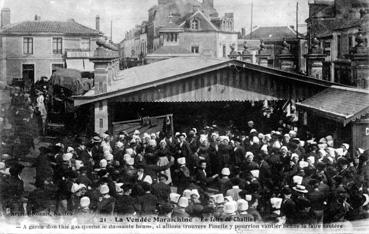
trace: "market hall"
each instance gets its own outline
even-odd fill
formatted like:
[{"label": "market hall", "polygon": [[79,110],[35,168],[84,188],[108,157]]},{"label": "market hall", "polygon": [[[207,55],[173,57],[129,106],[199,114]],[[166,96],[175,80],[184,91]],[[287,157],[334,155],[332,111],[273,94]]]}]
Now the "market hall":
[{"label": "market hall", "polygon": [[[365,130],[369,126],[362,121],[354,126],[347,121],[343,129],[332,120],[316,113],[300,103],[326,90],[337,89],[349,96],[359,92],[365,100],[368,96],[367,92],[351,88],[338,84],[295,73],[248,63],[238,60],[232,60],[203,57],[179,57],[165,60],[154,63],[125,70],[119,70],[118,59],[113,50],[100,46],[96,51],[91,61],[95,63],[95,84],[94,88],[82,96],[74,96],[74,106],[93,105],[93,109],[94,123],[93,130],[98,133],[108,131],[117,133],[123,129],[119,128],[119,123],[129,120],[149,116],[164,116],[170,114],[178,131],[187,130],[186,126],[200,127],[218,125],[223,126],[236,125],[236,129],[247,129],[247,122],[251,120],[258,122],[258,126],[263,130],[268,131],[276,129],[275,125],[287,115],[295,115],[301,126],[307,125],[323,136],[333,133],[337,139],[343,142],[351,139],[355,127],[362,136],[352,139],[362,139],[360,143],[352,142],[354,146],[366,148],[365,137]],[[359,109],[352,110],[354,115],[358,114],[359,118],[351,118],[352,122],[360,121],[361,117],[365,118],[369,106],[365,102],[361,102]],[[326,121],[330,124],[325,132],[317,123]],[[317,104],[329,101],[326,96],[318,97]],[[131,128],[130,132],[134,132],[135,128]]]}]

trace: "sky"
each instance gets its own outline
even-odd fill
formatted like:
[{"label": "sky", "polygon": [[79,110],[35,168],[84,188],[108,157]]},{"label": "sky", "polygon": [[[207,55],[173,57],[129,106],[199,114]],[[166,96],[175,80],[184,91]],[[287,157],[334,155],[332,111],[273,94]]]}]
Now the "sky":
[{"label": "sky", "polygon": [[[0,8],[6,7],[11,9],[11,23],[14,23],[29,20],[33,20],[35,15],[41,16],[41,20],[51,20],[64,21],[72,18],[76,21],[88,27],[95,28],[95,18],[98,14],[101,19],[101,30],[108,36],[110,36],[110,24],[112,20],[113,28],[113,42],[120,42],[124,37],[125,32],[130,30],[135,25],[140,23],[148,18],[148,9],[157,4],[157,0],[59,0],[0,0]],[[299,2],[299,24],[305,24],[305,20],[308,16],[308,0],[253,0],[254,10],[253,25],[268,26],[296,25],[296,3]],[[250,24],[251,0],[214,0],[215,9],[222,15],[227,12],[233,12],[235,19],[235,30],[240,31],[243,26],[249,33],[250,29]],[[300,32],[306,31],[306,26],[301,26]]]}]

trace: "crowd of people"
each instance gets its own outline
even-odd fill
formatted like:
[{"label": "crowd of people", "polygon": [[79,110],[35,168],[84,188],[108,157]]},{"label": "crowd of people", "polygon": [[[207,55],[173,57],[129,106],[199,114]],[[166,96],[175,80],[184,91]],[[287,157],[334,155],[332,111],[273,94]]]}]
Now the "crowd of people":
[{"label": "crowd of people", "polygon": [[336,142],[331,135],[318,139],[302,139],[297,129],[281,129],[267,133],[259,132],[253,121],[249,121],[247,134],[236,135],[232,132],[209,128],[198,130],[194,128],[185,133],[165,134],[161,132],[147,134],[137,130],[129,134],[125,131],[115,135],[107,133],[94,135],[88,138],[77,136],[68,138],[49,147],[41,147],[39,156],[33,165],[36,169],[35,191],[26,193],[21,175],[24,166],[19,163],[8,164],[5,155],[0,163],[1,181],[1,209],[4,215],[18,214],[73,215],[95,214],[141,216],[154,215],[175,218],[207,218],[212,217],[222,221],[242,220],[266,222],[281,222],[289,224],[304,223],[325,223],[368,218],[369,188],[369,150],[352,149],[349,144]]}]

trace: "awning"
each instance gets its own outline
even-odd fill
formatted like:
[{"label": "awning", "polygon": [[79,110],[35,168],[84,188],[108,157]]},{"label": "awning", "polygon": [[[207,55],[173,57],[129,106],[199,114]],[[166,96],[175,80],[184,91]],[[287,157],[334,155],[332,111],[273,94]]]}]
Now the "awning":
[{"label": "awning", "polygon": [[362,89],[350,88],[335,86],[329,88],[300,103],[296,103],[297,107],[307,111],[310,111],[318,115],[335,121],[341,123],[345,126],[349,123],[356,120],[361,118],[369,113],[369,91]]},{"label": "awning", "polygon": [[67,59],[66,61],[68,70],[69,69],[75,69],[81,71],[88,71],[93,72],[94,70],[94,63],[93,63],[88,59]]}]

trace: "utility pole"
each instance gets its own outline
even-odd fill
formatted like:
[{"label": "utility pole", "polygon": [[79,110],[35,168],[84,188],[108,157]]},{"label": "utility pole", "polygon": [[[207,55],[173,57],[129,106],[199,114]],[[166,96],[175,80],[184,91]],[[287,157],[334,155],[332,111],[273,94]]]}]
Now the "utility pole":
[{"label": "utility pole", "polygon": [[112,35],[113,31],[112,33],[113,29],[112,28],[113,22],[111,19],[110,32],[110,40],[113,41]]},{"label": "utility pole", "polygon": [[296,36],[298,40],[299,36],[299,23],[298,25],[299,21],[298,19],[299,15],[299,4],[297,0],[296,7]]},{"label": "utility pole", "polygon": [[251,0],[251,18],[250,33],[250,41],[252,39],[253,27],[253,0]]}]

